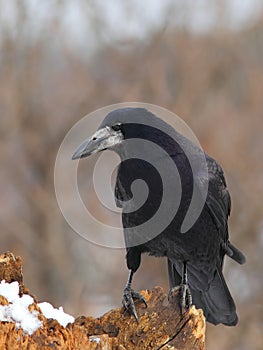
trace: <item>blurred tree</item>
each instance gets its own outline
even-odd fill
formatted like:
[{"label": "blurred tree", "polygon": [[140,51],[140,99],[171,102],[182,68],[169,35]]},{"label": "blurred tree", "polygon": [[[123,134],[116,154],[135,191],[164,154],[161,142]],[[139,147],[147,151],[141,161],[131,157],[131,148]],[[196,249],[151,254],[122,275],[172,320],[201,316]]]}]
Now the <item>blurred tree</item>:
[{"label": "blurred tree", "polygon": [[[236,329],[208,328],[208,349],[262,349],[262,328],[263,282],[261,276],[263,237],[262,223],[263,167],[262,158],[263,14],[257,6],[257,18],[253,9],[254,22],[242,20],[243,26],[231,26],[241,14],[229,10],[229,1],[197,1],[195,6],[192,1],[166,1],[159,13],[160,20],[156,22],[150,10],[134,1],[110,3],[106,9],[101,1],[45,1],[1,1],[0,5],[0,134],[1,248],[23,256],[26,282],[37,295],[44,299],[66,306],[68,311],[77,314],[81,312],[98,314],[119,303],[126,276],[124,258],[125,252],[97,247],[74,235],[61,214],[56,202],[53,184],[53,173],[56,155],[65,134],[78,119],[97,108],[117,102],[140,101],[161,105],[183,117],[195,132],[207,152],[219,160],[225,170],[233,200],[231,223],[231,237],[246,253],[249,261],[242,269],[231,262],[226,263],[227,276],[238,305],[240,323]],[[162,260],[144,257],[145,261],[135,280],[135,288],[150,288],[157,283],[167,287],[166,267]],[[89,201],[102,219],[106,215],[92,196]],[[210,19],[200,32],[197,22],[206,14]],[[101,310],[96,309],[98,303],[103,306]],[[86,177],[91,170],[85,169]]]}]

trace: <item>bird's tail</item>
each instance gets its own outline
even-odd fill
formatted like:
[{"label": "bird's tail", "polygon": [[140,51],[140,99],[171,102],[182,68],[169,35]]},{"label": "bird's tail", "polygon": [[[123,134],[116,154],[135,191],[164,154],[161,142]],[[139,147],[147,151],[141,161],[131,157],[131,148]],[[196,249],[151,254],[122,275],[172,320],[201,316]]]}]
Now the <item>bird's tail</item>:
[{"label": "bird's tail", "polygon": [[[210,285],[208,290],[202,291],[195,289],[190,286],[193,302],[196,308],[201,308],[203,311],[207,321],[215,325],[220,323],[224,324],[228,326],[233,326],[237,324],[238,320],[235,304],[224,279],[221,269],[218,267],[216,271],[215,276]],[[168,259],[168,269],[171,288],[181,283],[181,277],[176,268],[174,264]],[[188,277],[190,279],[190,271]]]},{"label": "bird's tail", "polygon": [[198,308],[202,308],[202,309],[207,320],[209,322],[216,325],[220,323],[224,324],[228,326],[235,326],[238,321],[235,304],[227,286],[220,268],[218,268],[216,272],[215,276],[210,285],[208,291],[202,291],[191,289],[192,296],[193,300],[193,304]]}]

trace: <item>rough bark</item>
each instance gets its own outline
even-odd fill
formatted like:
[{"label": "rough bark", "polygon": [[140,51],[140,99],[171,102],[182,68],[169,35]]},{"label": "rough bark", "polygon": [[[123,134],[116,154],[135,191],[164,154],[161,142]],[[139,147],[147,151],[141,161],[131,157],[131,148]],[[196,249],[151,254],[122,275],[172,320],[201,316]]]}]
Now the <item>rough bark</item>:
[{"label": "rough bark", "polygon": [[[27,349],[96,349],[111,350],[148,349],[201,350],[205,349],[204,345],[205,333],[205,320],[201,310],[196,310],[194,306],[181,317],[178,306],[178,298],[176,294],[168,301],[166,295],[161,287],[156,287],[151,291],[142,291],[148,305],[147,309],[141,304],[135,305],[140,319],[139,324],[132,316],[125,314],[123,308],[111,310],[101,317],[97,318],[82,316],[76,318],[75,322],[64,328],[55,320],[44,318],[35,301],[30,307],[39,311],[43,326],[30,336],[26,334],[20,329],[16,329],[15,324],[7,322],[0,322],[0,349],[22,350]],[[20,286],[20,294],[30,292],[23,284],[22,265],[22,259],[8,252],[0,256],[0,280],[4,279],[8,282],[18,281]],[[0,304],[5,305],[9,303],[4,297],[0,297]]]}]

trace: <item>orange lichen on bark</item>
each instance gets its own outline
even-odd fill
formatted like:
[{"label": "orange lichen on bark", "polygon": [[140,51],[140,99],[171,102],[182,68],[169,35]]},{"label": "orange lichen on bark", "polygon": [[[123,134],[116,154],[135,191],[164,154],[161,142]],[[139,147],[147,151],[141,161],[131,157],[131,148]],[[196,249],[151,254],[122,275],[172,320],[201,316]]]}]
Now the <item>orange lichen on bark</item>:
[{"label": "orange lichen on bark", "polygon": [[[201,310],[196,310],[194,306],[181,317],[178,305],[178,296],[174,295],[168,302],[166,295],[161,287],[156,287],[151,291],[141,291],[147,302],[147,308],[142,304],[137,304],[136,308],[140,319],[138,324],[132,316],[124,312],[123,308],[111,310],[101,317],[97,318],[82,316],[76,318],[75,322],[64,327],[55,320],[45,318],[35,301],[29,309],[39,311],[39,318],[43,323],[41,327],[31,335],[26,334],[22,329],[16,329],[15,323],[7,322],[0,322],[0,349],[22,350],[27,349],[98,349],[116,350],[145,349],[204,350],[205,328],[205,320]],[[11,252],[0,255],[0,280],[4,278],[8,282],[13,282],[17,276],[21,290],[28,290],[23,284],[21,257],[15,257]],[[7,305],[8,301],[4,297],[0,297],[0,305]]]}]

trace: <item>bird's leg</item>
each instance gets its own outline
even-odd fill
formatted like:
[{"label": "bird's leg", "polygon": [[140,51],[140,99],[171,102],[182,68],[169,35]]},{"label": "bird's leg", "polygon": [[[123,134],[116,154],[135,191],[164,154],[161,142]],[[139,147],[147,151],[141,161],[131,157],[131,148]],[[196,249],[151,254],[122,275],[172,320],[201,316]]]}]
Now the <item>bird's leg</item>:
[{"label": "bird's leg", "polygon": [[189,309],[192,304],[192,297],[189,285],[188,286],[187,271],[187,263],[185,262],[183,262],[182,277],[182,281],[180,287],[180,302],[181,314],[183,314],[183,312],[185,309]]},{"label": "bird's leg", "polygon": [[185,309],[189,309],[192,304],[192,297],[190,289],[188,284],[187,273],[187,263],[183,261],[182,276],[182,277],[180,285],[175,286],[170,289],[168,296],[168,300],[170,300],[173,296],[175,292],[176,294],[179,290],[180,302],[179,301],[180,306],[181,314],[183,314]]},{"label": "bird's leg", "polygon": [[123,292],[123,296],[122,303],[126,311],[127,311],[132,315],[134,316],[137,322],[139,322],[139,320],[135,307],[134,303],[134,299],[138,299],[140,301],[144,303],[145,307],[147,307],[147,304],[143,296],[139,293],[134,291],[131,287],[132,280],[134,272],[131,269],[130,271],[128,279],[128,280]]}]

